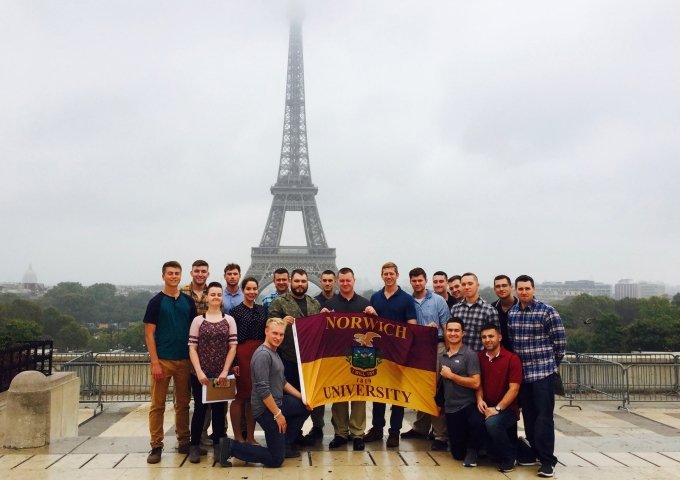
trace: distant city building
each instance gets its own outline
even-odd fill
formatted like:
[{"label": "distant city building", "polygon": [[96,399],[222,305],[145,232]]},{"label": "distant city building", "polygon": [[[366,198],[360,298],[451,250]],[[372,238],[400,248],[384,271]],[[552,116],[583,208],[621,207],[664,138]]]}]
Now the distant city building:
[{"label": "distant city building", "polygon": [[536,296],[543,301],[552,302],[562,300],[584,294],[595,296],[599,296],[612,297],[612,285],[588,280],[578,280],[576,281],[554,282],[544,282],[536,285]]},{"label": "distant city building", "polygon": [[615,286],[615,299],[620,300],[624,298],[649,298],[655,296],[664,296],[666,293],[665,285],[660,283],[640,282],[636,282],[631,279],[621,279]]},{"label": "distant city building", "polygon": [[658,297],[666,295],[666,289],[664,284],[658,283],[640,282],[640,290],[641,298],[649,298],[654,296]]},{"label": "distant city building", "polygon": [[0,284],[0,292],[13,294],[24,297],[33,297],[43,295],[47,289],[44,284],[38,282],[37,276],[30,264],[28,268],[24,274],[20,283],[13,282]]}]

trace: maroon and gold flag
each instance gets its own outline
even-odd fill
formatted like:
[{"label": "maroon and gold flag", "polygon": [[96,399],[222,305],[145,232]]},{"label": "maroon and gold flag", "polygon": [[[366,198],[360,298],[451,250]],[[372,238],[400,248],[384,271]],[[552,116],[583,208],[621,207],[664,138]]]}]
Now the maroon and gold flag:
[{"label": "maroon and gold flag", "polygon": [[373,401],[398,405],[436,415],[438,411],[434,400],[436,385],[436,356],[438,336],[435,328],[403,323],[363,314],[350,314],[331,312],[297,319],[292,327],[298,358],[303,399],[311,407],[329,403],[348,401]]}]

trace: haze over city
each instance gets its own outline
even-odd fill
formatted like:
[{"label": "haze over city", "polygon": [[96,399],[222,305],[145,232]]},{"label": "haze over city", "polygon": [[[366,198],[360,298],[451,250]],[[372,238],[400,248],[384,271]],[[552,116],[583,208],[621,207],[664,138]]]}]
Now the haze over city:
[{"label": "haze over city", "polygon": [[[680,225],[676,211],[680,198],[675,182],[680,178],[680,3],[674,1],[545,3],[537,1],[511,2],[314,0],[306,7],[303,26],[308,141],[312,180],[320,188],[316,200],[329,247],[337,248],[337,266],[352,266],[358,277],[378,282],[381,264],[391,259],[401,267],[403,285],[409,268],[421,266],[430,274],[441,268],[451,274],[474,270],[487,285],[496,273],[531,274],[537,281],[587,279],[613,283],[624,277],[678,284]],[[206,258],[216,280],[227,262],[238,262],[245,272],[250,262],[250,248],[259,244],[273,197],[268,189],[276,180],[281,146],[289,25],[287,2],[253,0],[189,4],[175,1],[45,2],[30,0],[0,4],[0,161],[1,282],[19,281],[30,263],[43,284],[69,281],[159,285],[162,262],[176,258],[188,269],[193,259]],[[304,245],[301,217],[287,218],[283,245]]]}]

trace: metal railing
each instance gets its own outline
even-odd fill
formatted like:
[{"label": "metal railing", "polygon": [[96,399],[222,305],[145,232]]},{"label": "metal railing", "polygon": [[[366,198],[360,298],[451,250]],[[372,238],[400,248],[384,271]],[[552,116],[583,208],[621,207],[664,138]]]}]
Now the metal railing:
[{"label": "metal railing", "polygon": [[47,375],[51,375],[53,363],[52,355],[53,347],[53,343],[51,340],[35,341],[20,342],[0,350],[0,393],[9,389],[11,382],[16,375],[24,371],[35,370]]},{"label": "metal railing", "polygon": [[666,353],[595,353],[581,354],[569,352],[560,367],[560,371],[565,389],[565,398],[570,401],[569,406],[574,406],[573,401],[597,401],[608,400],[620,402],[619,408],[627,408],[633,402],[663,402],[680,400],[680,356]]},{"label": "metal railing", "polygon": [[[565,392],[564,398],[569,401],[569,406],[579,407],[574,402],[595,401],[610,401],[618,403],[618,408],[628,408],[631,402],[660,402],[680,400],[680,356],[669,354],[643,354],[593,353],[584,354],[568,352],[560,366],[560,372]],[[55,361],[55,370],[74,371],[81,379],[80,400],[84,402],[96,403],[96,408],[102,409],[104,403],[117,402],[141,402],[150,401],[151,374],[148,353],[98,353],[86,352],[69,356],[59,355]],[[168,401],[172,399],[174,389],[172,382],[168,394]]]},{"label": "metal railing", "polygon": [[[101,353],[85,352],[73,354],[60,354],[54,364],[55,371],[74,371],[80,379],[80,403],[95,403],[95,416],[97,411],[103,411],[103,403],[124,402],[141,402],[150,401],[150,390],[151,384],[150,363],[148,353]],[[174,385],[171,380],[168,392],[168,400],[172,399],[174,392]]]}]

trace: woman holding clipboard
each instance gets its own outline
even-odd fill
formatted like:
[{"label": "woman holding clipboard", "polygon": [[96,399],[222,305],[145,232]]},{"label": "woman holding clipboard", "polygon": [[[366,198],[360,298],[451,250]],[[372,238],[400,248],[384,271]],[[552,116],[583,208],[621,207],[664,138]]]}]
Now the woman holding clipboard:
[{"label": "woman holding clipboard", "polygon": [[[200,441],[206,412],[206,406],[202,400],[202,385],[208,385],[214,380],[220,385],[226,385],[228,373],[235,359],[237,346],[237,328],[234,318],[222,312],[222,298],[223,292],[222,285],[218,282],[211,282],[208,286],[208,309],[206,313],[195,317],[190,327],[189,336],[189,354],[193,369],[191,377],[194,409],[191,425],[190,450],[189,457],[190,463],[200,463]],[[213,447],[217,448],[220,438],[225,436],[225,413],[227,402],[211,403],[213,439]]]}]

